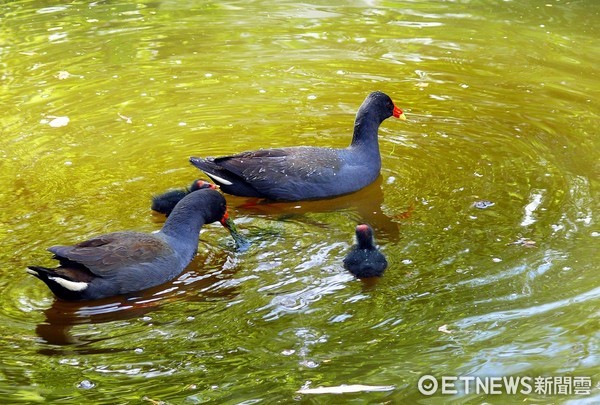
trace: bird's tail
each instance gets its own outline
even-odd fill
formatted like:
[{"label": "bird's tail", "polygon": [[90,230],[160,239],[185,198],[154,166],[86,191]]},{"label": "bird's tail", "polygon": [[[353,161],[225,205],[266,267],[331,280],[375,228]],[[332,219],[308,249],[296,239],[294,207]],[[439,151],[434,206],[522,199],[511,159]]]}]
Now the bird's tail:
[{"label": "bird's tail", "polygon": [[53,269],[43,267],[39,266],[28,266],[26,272],[42,280],[43,281],[49,277],[51,276],[53,277],[57,276]]},{"label": "bird's tail", "polygon": [[222,168],[217,164],[216,164],[212,158],[205,159],[197,157],[190,157],[190,163],[205,173],[212,180],[219,186],[228,186],[233,184],[233,180],[229,178],[231,175],[228,171]]},{"label": "bird's tail", "polygon": [[80,282],[72,280],[67,276],[58,273],[53,269],[37,266],[28,266],[26,272],[36,277],[45,283],[56,296],[62,299],[71,300],[76,300],[81,299],[81,294],[88,286],[88,282]]}]

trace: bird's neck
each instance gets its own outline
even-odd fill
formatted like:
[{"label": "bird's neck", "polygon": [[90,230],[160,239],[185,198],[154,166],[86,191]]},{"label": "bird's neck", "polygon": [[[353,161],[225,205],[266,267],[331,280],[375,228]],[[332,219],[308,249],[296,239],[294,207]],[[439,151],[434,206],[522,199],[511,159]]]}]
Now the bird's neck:
[{"label": "bird's neck", "polygon": [[196,212],[189,212],[189,215],[179,215],[174,211],[167,219],[161,231],[165,235],[181,244],[197,247],[200,230],[204,223],[203,214]]},{"label": "bird's neck", "polygon": [[360,115],[355,119],[354,131],[351,146],[357,146],[361,145],[363,148],[367,147],[379,151],[378,140],[378,130],[381,123],[377,121],[374,117],[367,115]]},{"label": "bird's neck", "polygon": [[376,248],[371,240],[366,241],[362,241],[362,240],[358,242],[358,245],[359,249],[369,250],[373,250]]}]

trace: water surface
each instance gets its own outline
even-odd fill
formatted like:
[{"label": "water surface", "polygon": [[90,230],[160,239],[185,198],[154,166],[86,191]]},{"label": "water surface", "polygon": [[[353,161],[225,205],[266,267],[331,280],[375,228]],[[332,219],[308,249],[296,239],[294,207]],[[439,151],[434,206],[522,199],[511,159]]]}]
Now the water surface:
[{"label": "water surface", "polygon": [[[595,1],[524,2],[352,1],[343,4],[246,1],[73,2],[57,5],[50,2],[17,1],[3,4],[0,41],[1,169],[0,329],[0,395],[5,402],[128,403],[163,401],[170,403],[265,403],[354,401],[361,403],[523,402],[600,402],[598,223],[600,90],[598,73],[600,12]],[[27,264],[52,265],[47,247],[122,229],[157,231],[165,219],[150,212],[150,196],[172,187],[183,187],[201,174],[186,161],[191,156],[218,155],[262,147],[309,145],[343,147],[349,143],[356,110],[369,92],[382,89],[405,111],[410,121],[386,120],[380,129],[383,174],[378,182],[351,196],[310,203],[250,205],[246,199],[227,196],[232,216],[253,247],[237,253],[225,230],[213,224],[202,232],[199,255],[177,280],[140,294],[84,304],[58,302],[43,284],[24,272]],[[417,390],[417,381],[423,376],[584,376],[592,379],[591,393],[548,396],[538,394],[489,397],[477,393],[425,396]],[[370,222],[391,267],[375,285],[360,283],[343,270],[341,263],[358,222]],[[384,391],[336,395],[298,394],[300,388],[337,387],[347,384],[393,387]]]}]

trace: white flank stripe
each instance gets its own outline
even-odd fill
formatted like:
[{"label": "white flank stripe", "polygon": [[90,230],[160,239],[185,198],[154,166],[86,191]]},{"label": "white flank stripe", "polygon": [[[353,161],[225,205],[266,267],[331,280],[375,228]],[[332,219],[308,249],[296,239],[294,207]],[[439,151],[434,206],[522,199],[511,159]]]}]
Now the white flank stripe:
[{"label": "white flank stripe", "polygon": [[233,183],[220,177],[215,175],[211,173],[205,172],[205,174],[206,174],[215,181],[224,185],[232,185]]},{"label": "white flank stripe", "polygon": [[49,277],[47,278],[54,281],[57,283],[67,289],[71,291],[80,291],[84,290],[88,287],[88,283],[82,282],[75,282],[67,280],[62,278],[56,277]]}]

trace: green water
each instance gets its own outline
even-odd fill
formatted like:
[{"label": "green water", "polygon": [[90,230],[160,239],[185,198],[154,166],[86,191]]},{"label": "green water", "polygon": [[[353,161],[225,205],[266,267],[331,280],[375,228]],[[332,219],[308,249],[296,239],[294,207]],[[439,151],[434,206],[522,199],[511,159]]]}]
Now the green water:
[{"label": "green water", "polygon": [[[127,3],[18,1],[0,4],[0,157],[0,241],[0,331],[0,397],[3,403],[205,403],[395,403],[596,403],[600,402],[600,287],[599,260],[600,94],[599,69],[600,7],[596,1],[351,1],[335,7],[324,1],[309,3],[250,1],[201,2],[189,0]],[[249,206],[246,199],[227,196],[231,215],[253,246],[247,252],[236,252],[225,230],[212,224],[202,232],[199,255],[177,280],[134,297],[81,304],[57,302],[45,285],[24,272],[27,264],[52,265],[46,246],[73,243],[98,234],[125,229],[155,231],[165,219],[150,212],[150,195],[188,184],[201,174],[187,162],[189,156],[219,155],[262,147],[310,145],[343,147],[349,143],[356,109],[371,90],[385,91],[407,113],[408,122],[388,119],[380,129],[383,172],[379,182],[353,195],[319,202]],[[590,393],[493,395],[477,392],[424,396],[416,386],[422,375],[457,376],[585,377],[591,379]],[[340,265],[352,242],[355,224],[369,222],[391,266],[375,286],[355,281]],[[388,387],[385,391],[338,394],[298,394],[302,388],[339,387],[347,383]],[[495,205],[481,210],[473,205],[486,199]]]}]

